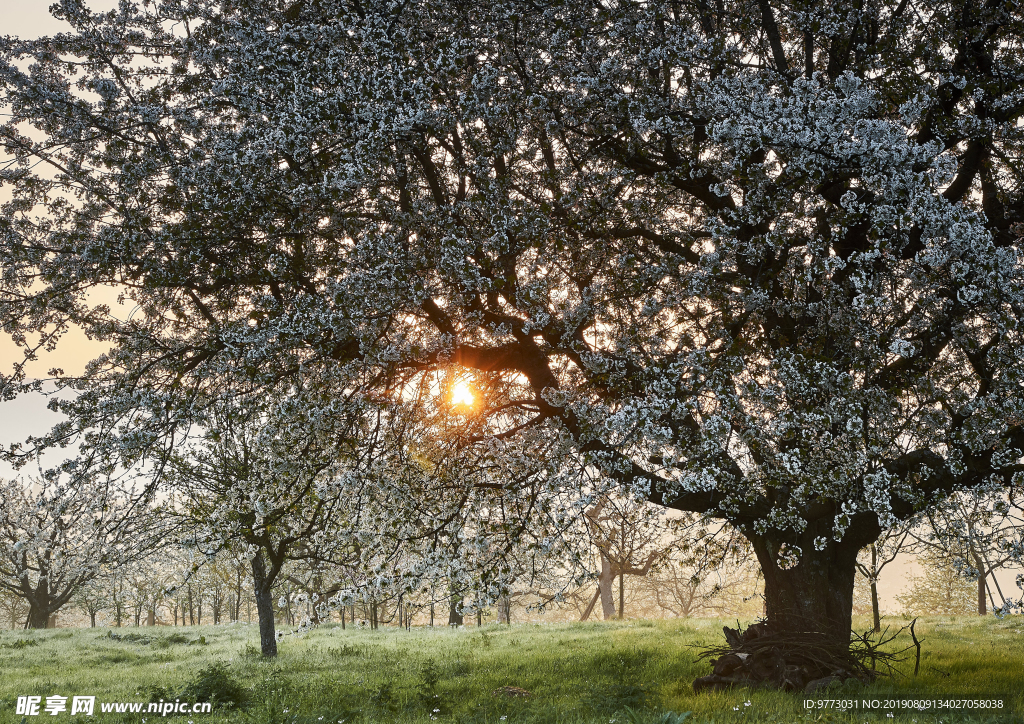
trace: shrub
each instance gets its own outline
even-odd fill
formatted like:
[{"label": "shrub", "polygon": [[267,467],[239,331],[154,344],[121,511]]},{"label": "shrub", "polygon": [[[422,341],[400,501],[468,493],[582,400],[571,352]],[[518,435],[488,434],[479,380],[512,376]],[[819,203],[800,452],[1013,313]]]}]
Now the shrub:
[{"label": "shrub", "polygon": [[181,694],[180,698],[202,703],[209,702],[221,706],[244,705],[247,698],[245,689],[232,677],[223,663],[217,662],[201,670],[193,681],[186,685]]}]

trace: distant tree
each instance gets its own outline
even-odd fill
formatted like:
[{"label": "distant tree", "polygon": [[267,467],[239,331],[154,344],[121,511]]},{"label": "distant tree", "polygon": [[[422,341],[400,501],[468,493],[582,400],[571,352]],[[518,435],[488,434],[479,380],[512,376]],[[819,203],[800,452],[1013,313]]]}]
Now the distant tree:
[{"label": "distant tree", "polygon": [[172,578],[171,567],[164,551],[155,551],[146,557],[136,562],[123,573],[122,579],[125,602],[131,611],[135,627],[143,624],[143,616],[147,626],[155,626],[159,608],[165,604]]},{"label": "distant tree", "polygon": [[87,616],[90,622],[90,627],[96,627],[98,615],[108,610],[110,600],[106,588],[108,582],[102,573],[98,577],[84,584],[74,596],[72,602],[81,612]]},{"label": "distant tree", "polygon": [[922,573],[909,577],[909,588],[895,597],[897,601],[910,615],[958,615],[971,614],[975,609],[977,600],[976,593],[978,587],[959,570],[952,559],[932,550],[921,553],[918,560],[922,568]]},{"label": "distant tree", "polygon": [[82,587],[97,578],[105,567],[124,566],[140,558],[159,538],[159,532],[140,499],[119,488],[110,478],[94,477],[63,479],[55,476],[27,481],[17,479],[0,482],[0,587],[29,604],[28,628],[46,628],[52,617],[72,600]]},{"label": "distant tree", "polygon": [[873,616],[873,608],[872,593],[869,581],[864,576],[858,576],[855,582],[853,598],[853,614],[859,616]]},{"label": "distant tree", "polygon": [[914,522],[899,525],[886,531],[874,542],[859,554],[857,562],[857,570],[863,577],[868,585],[870,594],[870,611],[873,621],[873,629],[876,633],[881,631],[881,618],[878,593],[878,581],[882,570],[888,565],[893,562],[903,549]]},{"label": "distant tree", "polygon": [[213,571],[228,589],[227,603],[230,621],[236,621],[240,620],[242,609],[251,588],[251,574],[249,562],[245,557],[243,552],[229,548],[218,557],[217,563],[213,567]]},{"label": "distant tree", "polygon": [[0,613],[3,617],[3,625],[12,629],[24,627],[26,622],[29,611],[29,607],[27,603],[21,596],[17,596],[5,589],[0,588]]},{"label": "distant tree", "polygon": [[[677,542],[663,520],[661,511],[643,503],[605,495],[584,514],[600,565],[597,588],[591,601],[581,615],[581,622],[588,618],[599,598],[605,620],[617,617],[624,618],[625,595],[624,590],[626,575],[642,577],[647,576],[655,566],[666,559]],[[618,595],[619,603],[617,615],[615,609],[613,583],[618,578]]]},{"label": "distant tree", "polygon": [[176,525],[183,542],[196,553],[189,577],[225,551],[244,550],[250,564],[263,656],[277,655],[273,592],[286,563],[293,560],[335,562],[338,551],[347,549],[342,533],[357,512],[345,506],[353,503],[335,482],[340,473],[350,431],[343,418],[330,415],[326,409],[317,410],[319,419],[305,413],[302,400],[293,395],[290,400],[267,400],[263,405],[243,410],[229,405],[219,406],[206,420],[201,434],[181,445],[173,458],[166,479],[173,494],[165,508],[166,514]]},{"label": "distant tree", "polygon": [[690,518],[674,532],[680,538],[676,548],[657,574],[649,578],[649,587],[658,606],[678,617],[709,615],[724,616],[743,613],[759,615],[763,612],[763,600],[758,594],[760,575],[749,546],[739,532],[721,524],[706,525],[706,521]]},{"label": "distant tree", "polygon": [[995,575],[998,570],[1020,565],[1024,539],[1024,488],[992,486],[973,490],[958,491],[924,514],[919,525],[912,530],[915,548],[952,563],[965,576],[976,582],[976,611],[978,615],[987,615],[989,602],[994,611],[1024,610],[1024,596],[1006,598]]}]

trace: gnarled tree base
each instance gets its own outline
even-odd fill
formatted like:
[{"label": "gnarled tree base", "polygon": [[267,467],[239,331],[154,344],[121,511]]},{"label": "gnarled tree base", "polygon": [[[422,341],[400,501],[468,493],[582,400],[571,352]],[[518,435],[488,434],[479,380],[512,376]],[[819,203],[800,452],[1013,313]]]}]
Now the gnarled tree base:
[{"label": "gnarled tree base", "polygon": [[812,692],[832,684],[851,679],[866,682],[872,681],[876,675],[848,647],[832,642],[822,634],[807,632],[772,632],[765,622],[753,624],[744,630],[723,627],[728,646],[705,650],[699,658],[711,659],[713,674],[696,679],[693,684],[694,691],[719,690],[737,686],[770,688],[792,691]]}]

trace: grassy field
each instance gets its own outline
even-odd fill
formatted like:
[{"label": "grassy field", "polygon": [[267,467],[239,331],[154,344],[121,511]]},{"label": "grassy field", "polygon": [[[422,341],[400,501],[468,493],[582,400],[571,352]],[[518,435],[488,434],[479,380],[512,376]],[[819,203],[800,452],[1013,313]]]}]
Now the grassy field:
[{"label": "grassy field", "polygon": [[[648,724],[762,722],[1024,722],[1024,623],[1019,616],[1001,620],[941,617],[921,620],[916,628],[924,640],[920,675],[884,679],[869,686],[847,684],[814,698],[878,700],[878,709],[805,710],[804,695],[745,689],[694,696],[692,679],[709,672],[708,664],[695,662],[696,646],[721,641],[721,620],[683,620],[543,625],[486,626],[482,628],[367,631],[328,626],[300,637],[285,637],[278,660],[266,662],[257,655],[257,627],[248,625],[184,628],[76,629],[0,632],[0,722],[64,721],[139,722],[241,722],[265,724],[322,724],[370,722],[429,722],[469,724]],[[161,701],[213,701],[212,714],[178,715],[100,713],[100,703]],[[987,711],[924,711],[886,706],[886,700],[1000,699],[1004,707]],[[68,697],[66,713],[22,717],[16,714],[16,698],[24,695]],[[74,695],[96,695],[94,717],[69,714]],[[520,687],[530,696],[511,696],[501,687]]]}]

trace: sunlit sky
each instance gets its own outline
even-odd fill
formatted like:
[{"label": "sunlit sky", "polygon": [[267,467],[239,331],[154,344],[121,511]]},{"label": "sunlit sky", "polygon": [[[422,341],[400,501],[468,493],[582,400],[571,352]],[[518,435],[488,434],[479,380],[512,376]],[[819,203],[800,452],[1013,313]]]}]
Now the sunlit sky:
[{"label": "sunlit sky", "polygon": [[474,403],[475,399],[471,386],[467,381],[463,380],[456,383],[451,394],[451,401],[453,405],[458,406],[472,407]]},{"label": "sunlit sky", "polygon": [[[66,31],[70,26],[53,18],[47,10],[53,0],[0,0],[0,35],[34,37]],[[0,442],[6,444],[23,439],[28,435],[43,433],[60,418],[45,408],[45,400],[39,396],[32,396],[10,402],[0,403]],[[56,352],[40,355],[39,361],[32,364],[28,371],[31,376],[43,377],[50,368],[59,367],[72,374],[82,371],[87,361],[104,351],[103,346],[89,340],[79,330],[72,330],[65,336]],[[894,596],[904,588],[908,577],[917,566],[908,557],[902,557],[884,570],[881,578],[880,593],[883,609],[895,609]],[[7,336],[0,332],[0,369],[9,374],[12,363],[21,359],[20,353]],[[470,387],[463,382],[453,390],[453,404],[473,404],[474,398]],[[97,12],[117,7],[117,0],[93,0],[87,4]],[[998,576],[1005,590],[1013,590],[1012,575]],[[8,466],[0,464],[0,477],[13,474]],[[7,198],[4,190],[0,188],[0,199]],[[33,472],[23,469],[22,474]],[[112,303],[112,300],[97,300]]]},{"label": "sunlit sky", "polygon": [[[34,37],[67,31],[71,26],[54,18],[47,12],[52,0],[0,0],[0,34],[24,37]],[[7,443],[23,439],[28,435],[43,433],[58,420],[58,416],[45,408],[45,400],[36,395],[11,402],[0,403],[0,442]],[[80,372],[87,361],[103,351],[102,345],[92,342],[79,330],[71,330],[54,353],[40,355],[40,360],[29,366],[28,373],[34,377],[43,377],[52,367],[59,367],[70,373]],[[7,335],[0,333],[0,370],[10,374],[11,366],[23,356]],[[117,7],[117,0],[94,0],[88,5],[98,12]],[[11,475],[10,469],[0,465],[0,475]],[[0,188],[0,200],[10,198],[5,189]]]},{"label": "sunlit sky", "polygon": [[[52,0],[0,0],[0,34],[24,37],[35,37],[69,30],[68,25],[53,18],[48,11],[48,7],[52,4]],[[117,0],[91,0],[86,4],[95,11],[103,11],[116,8],[118,4]]]}]

